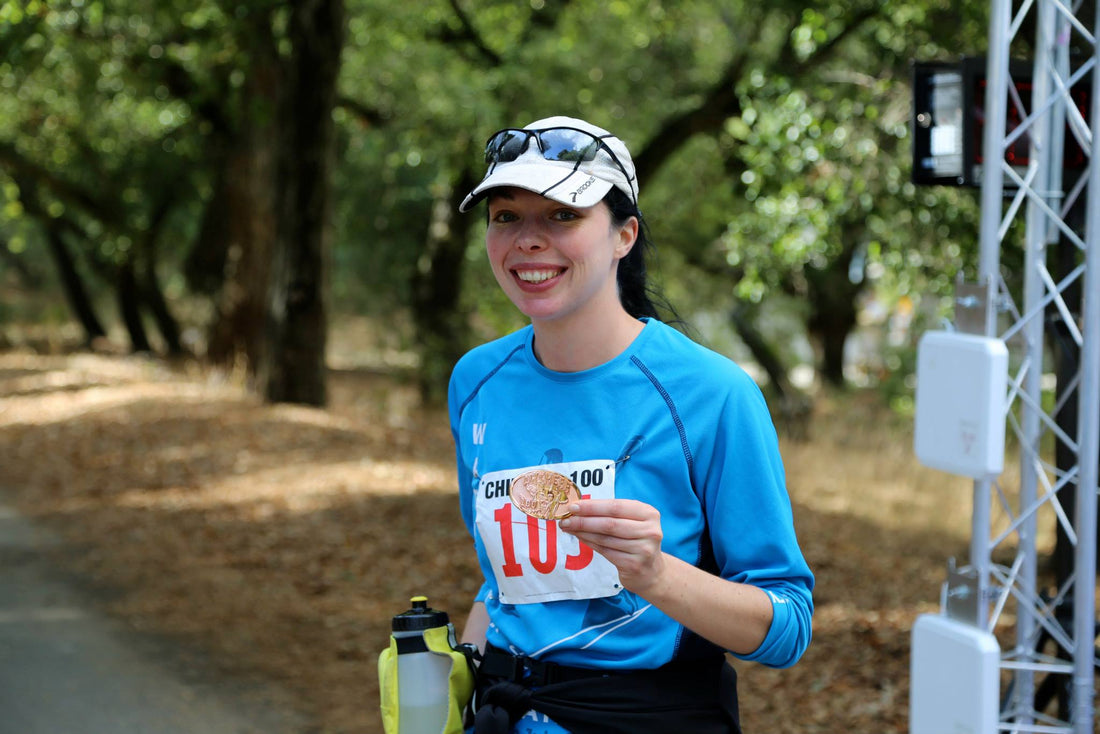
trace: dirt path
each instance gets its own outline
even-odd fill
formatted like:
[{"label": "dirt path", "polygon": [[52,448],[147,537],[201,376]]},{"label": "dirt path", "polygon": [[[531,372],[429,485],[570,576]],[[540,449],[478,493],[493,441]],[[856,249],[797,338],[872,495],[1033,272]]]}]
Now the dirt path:
[{"label": "dirt path", "polygon": [[318,729],[293,707],[288,697],[267,684],[223,675],[196,653],[157,635],[136,632],[121,621],[99,613],[96,602],[50,561],[64,551],[62,542],[52,533],[29,522],[11,507],[0,503],[0,712],[0,734],[56,734],[64,731],[85,734],[297,734]]},{"label": "dirt path", "polygon": [[[203,664],[184,676],[170,699],[210,698],[224,680],[261,681],[293,697],[291,707],[316,720],[324,734],[378,734],[376,658],[387,639],[390,616],[405,608],[411,594],[425,593],[459,625],[479,582],[476,562],[454,498],[453,452],[445,413],[419,408],[413,389],[389,376],[363,371],[333,371],[330,381],[331,406],[324,410],[260,404],[232,382],[196,369],[170,369],[149,360],[82,355],[48,356],[0,353],[0,464],[7,503],[64,539],[67,552],[53,556],[93,594],[89,619],[180,642]],[[817,578],[814,642],[799,665],[781,672],[739,663],[743,719],[747,732],[887,734],[907,732],[909,630],[918,613],[936,610],[946,558],[967,554],[968,486],[916,465],[903,422],[893,421],[872,399],[856,397],[818,410],[809,442],[782,444],[799,537]],[[9,555],[7,573],[21,574],[19,551]],[[71,606],[60,591],[57,615]]]}]

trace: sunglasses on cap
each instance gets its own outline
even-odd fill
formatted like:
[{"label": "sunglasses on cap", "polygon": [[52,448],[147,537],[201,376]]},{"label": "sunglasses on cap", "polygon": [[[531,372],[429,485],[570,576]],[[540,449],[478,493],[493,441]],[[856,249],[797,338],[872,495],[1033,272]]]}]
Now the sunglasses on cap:
[{"label": "sunglasses on cap", "polygon": [[[553,127],[539,130],[516,128],[507,128],[494,133],[487,141],[485,151],[485,162],[491,166],[516,160],[527,150],[530,138],[534,138],[542,157],[549,161],[575,162],[575,168],[579,168],[581,163],[594,160],[601,147],[606,152],[629,184],[632,179],[616,155],[602,138],[580,129],[567,127]],[[631,198],[636,207],[637,203],[631,191]]]}]

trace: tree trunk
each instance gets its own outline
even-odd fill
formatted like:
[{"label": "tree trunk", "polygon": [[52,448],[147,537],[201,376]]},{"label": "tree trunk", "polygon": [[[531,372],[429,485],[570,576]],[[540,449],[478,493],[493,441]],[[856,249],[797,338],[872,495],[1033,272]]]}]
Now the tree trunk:
[{"label": "tree trunk", "polygon": [[811,297],[811,315],[807,325],[819,351],[818,375],[828,384],[834,387],[845,387],[844,367],[844,350],[847,338],[856,325],[855,293],[849,293],[849,289],[838,283],[839,290],[830,291],[826,284],[837,282],[836,273],[822,271],[822,287],[811,289],[815,292]]},{"label": "tree trunk", "polygon": [[198,233],[183,263],[183,273],[190,291],[212,296],[217,295],[225,283],[230,242],[230,225],[231,215],[227,204],[231,193],[227,182],[229,166],[225,154],[213,157],[222,161],[220,168],[216,173],[212,194],[204,209]]},{"label": "tree trunk", "polygon": [[864,279],[852,279],[850,269],[861,235],[853,234],[846,238],[843,252],[837,257],[830,260],[824,269],[807,267],[805,271],[811,310],[807,325],[819,354],[818,373],[825,383],[834,387],[845,387],[844,350],[847,338],[857,324],[857,300],[864,287]]},{"label": "tree trunk", "polygon": [[156,271],[157,245],[166,221],[176,197],[177,180],[165,187],[159,194],[159,199],[153,208],[147,227],[140,233],[136,249],[138,270],[138,286],[141,303],[147,307],[165,344],[167,354],[171,357],[177,357],[183,353],[178,322],[173,315],[160,286]]},{"label": "tree trunk", "polygon": [[735,329],[742,341],[751,352],[755,360],[768,375],[772,386],[777,395],[777,400],[768,402],[774,407],[778,424],[789,437],[798,440],[805,440],[809,434],[809,423],[812,410],[812,400],[790,383],[786,367],[779,356],[756,327],[757,308],[751,304],[740,302],[731,310],[730,317]]},{"label": "tree trunk", "polygon": [[152,351],[140,314],[140,295],[132,261],[128,260],[118,268],[116,287],[116,294],[120,315],[127,330],[131,344],[131,351],[136,353]]},{"label": "tree trunk", "polygon": [[756,315],[758,310],[754,305],[739,301],[730,312],[731,322],[742,341],[752,354],[754,359],[767,374],[774,389],[781,398],[790,394],[795,390],[790,383],[786,369],[779,356],[756,327]]},{"label": "tree trunk", "polygon": [[46,236],[50,253],[58,273],[66,301],[73,315],[81,325],[84,331],[86,344],[90,345],[95,339],[105,337],[106,332],[95,312],[94,307],[70,253],[60,233],[55,227],[46,226]]},{"label": "tree trunk", "polygon": [[331,186],[335,133],[332,119],[344,32],[344,0],[310,0],[295,4],[290,16],[289,35],[293,52],[286,69],[285,88],[280,118],[282,143],[280,147],[278,226],[260,377],[264,397],[270,401],[324,405],[326,398],[325,350],[327,331],[325,307],[325,262],[330,234]]},{"label": "tree trunk", "polygon": [[465,195],[477,182],[471,170],[464,168],[447,199],[437,199],[433,207],[432,220],[424,250],[412,279],[412,309],[420,361],[418,380],[422,399],[428,404],[439,404],[446,399],[446,389],[451,370],[467,346],[467,328],[465,315],[460,309],[460,303],[466,247],[474,218],[469,215],[458,215],[458,207]]},{"label": "tree trunk", "polygon": [[90,346],[95,339],[105,337],[107,333],[96,313],[90,297],[62,235],[59,222],[47,214],[38,198],[36,184],[33,180],[21,175],[14,178],[20,192],[20,198],[27,212],[38,219],[41,223],[45,234],[50,255],[56,269],[66,301],[73,315],[83,328],[85,336],[84,343]]},{"label": "tree trunk", "polygon": [[268,294],[271,254],[276,236],[276,153],[278,146],[276,122],[280,83],[279,58],[269,16],[252,18],[244,39],[248,47],[250,62],[242,95],[240,131],[224,161],[224,231],[226,235],[225,280],[216,304],[216,315],[209,338],[208,356],[213,363],[230,366],[242,360],[250,376],[255,375],[262,358],[263,333]]},{"label": "tree trunk", "polygon": [[147,306],[165,343],[166,350],[169,356],[178,357],[184,353],[180,337],[180,330],[178,322],[174,316],[165,298],[155,271],[154,263],[150,260],[144,264],[140,285],[140,294],[142,302]]}]

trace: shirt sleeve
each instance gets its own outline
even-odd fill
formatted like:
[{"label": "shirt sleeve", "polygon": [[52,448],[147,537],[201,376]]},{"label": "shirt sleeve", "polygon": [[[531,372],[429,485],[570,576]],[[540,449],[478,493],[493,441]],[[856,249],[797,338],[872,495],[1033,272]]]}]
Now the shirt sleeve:
[{"label": "shirt sleeve", "polygon": [[773,620],[766,638],[752,654],[736,656],[772,667],[791,667],[802,655],[811,641],[814,578],[798,545],[776,433],[761,391],[750,378],[738,369],[736,380],[716,418],[712,441],[703,442],[696,458],[699,485],[702,491],[715,560],[722,578],[763,588],[772,602]]}]

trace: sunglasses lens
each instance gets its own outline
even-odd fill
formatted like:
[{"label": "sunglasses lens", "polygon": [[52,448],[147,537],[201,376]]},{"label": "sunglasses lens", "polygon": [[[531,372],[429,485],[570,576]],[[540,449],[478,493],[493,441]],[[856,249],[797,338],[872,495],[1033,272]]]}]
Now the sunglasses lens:
[{"label": "sunglasses lens", "polygon": [[504,130],[493,136],[488,143],[486,149],[486,163],[497,163],[513,161],[521,155],[526,146],[528,134],[522,131]]},{"label": "sunglasses lens", "polygon": [[[510,128],[501,130],[490,137],[486,145],[485,154],[485,164],[493,165],[515,161],[527,150],[532,136],[536,139],[537,150],[545,160],[570,162],[575,171],[580,163],[594,160],[602,145],[606,155],[622,173],[624,180],[632,187],[633,176],[627,172],[612,149],[591,133],[571,128],[552,128],[535,131],[526,129]],[[637,207],[635,195],[631,192],[631,197]]]},{"label": "sunglasses lens", "polygon": [[599,146],[597,139],[584,132],[566,129],[551,129],[538,132],[543,157],[549,160],[568,161],[573,162],[594,160]]}]

